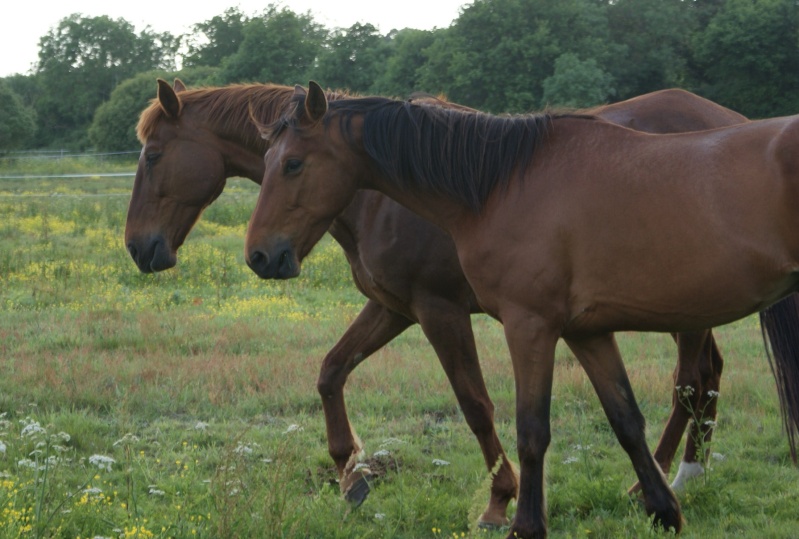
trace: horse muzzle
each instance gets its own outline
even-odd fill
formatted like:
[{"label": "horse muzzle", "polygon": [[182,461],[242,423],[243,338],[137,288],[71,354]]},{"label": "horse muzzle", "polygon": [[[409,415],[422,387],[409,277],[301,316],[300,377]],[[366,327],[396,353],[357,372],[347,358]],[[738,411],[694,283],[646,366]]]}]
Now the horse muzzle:
[{"label": "horse muzzle", "polygon": [[292,249],[288,242],[282,241],[273,248],[268,250],[257,249],[253,249],[247,254],[246,259],[247,263],[251,270],[264,279],[286,279],[293,278],[299,275],[300,271],[299,263]]},{"label": "horse muzzle", "polygon": [[177,262],[177,255],[171,251],[165,239],[159,235],[147,239],[143,241],[130,240],[127,244],[127,250],[142,273],[150,273],[157,272],[169,269],[175,266]]}]

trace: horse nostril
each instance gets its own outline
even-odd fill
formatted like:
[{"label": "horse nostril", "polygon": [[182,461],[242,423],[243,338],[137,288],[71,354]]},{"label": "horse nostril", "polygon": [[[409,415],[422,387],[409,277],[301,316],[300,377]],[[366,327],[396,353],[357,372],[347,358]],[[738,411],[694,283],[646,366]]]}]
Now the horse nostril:
[{"label": "horse nostril", "polygon": [[137,250],[134,244],[130,242],[127,246],[127,249],[131,257],[135,260],[137,257]]},{"label": "horse nostril", "polygon": [[257,250],[250,253],[248,264],[252,269],[259,268],[264,268],[268,265],[269,261],[269,255]]}]

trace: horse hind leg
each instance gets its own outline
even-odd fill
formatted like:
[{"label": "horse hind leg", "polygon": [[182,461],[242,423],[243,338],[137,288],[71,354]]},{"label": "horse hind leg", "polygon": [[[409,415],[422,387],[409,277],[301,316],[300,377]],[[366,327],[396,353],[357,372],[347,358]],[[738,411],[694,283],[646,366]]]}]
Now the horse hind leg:
[{"label": "horse hind leg", "polygon": [[336,466],[341,490],[346,499],[358,506],[364,501],[370,490],[368,479],[372,476],[368,468],[359,467],[359,460],[363,451],[363,444],[355,432],[348,418],[344,398],[343,389],[348,376],[357,365],[412,325],[411,321],[374,301],[369,300],[349,328],[326,356],[322,364],[317,384],[324,411],[329,452]]},{"label": "horse hind leg", "polygon": [[496,433],[493,414],[494,407],[487,391],[478,358],[469,312],[459,304],[442,301],[428,301],[416,308],[422,329],[433,347],[450,382],[466,421],[477,439],[482,451],[487,469],[493,474],[489,503],[479,519],[479,526],[485,528],[501,527],[509,523],[506,513],[508,505],[518,494],[518,479],[516,471],[506,455]]},{"label": "horse hind leg", "polygon": [[[716,419],[716,404],[723,364],[723,360],[711,331],[706,330],[697,332],[685,332],[673,335],[678,347],[678,359],[673,376],[674,388],[672,395],[672,407],[670,415],[653,455],[665,474],[669,474],[670,469],[683,435],[688,427],[685,451],[672,487],[680,491],[688,480],[704,473],[705,455],[698,459],[701,447],[706,448],[712,434],[712,423],[706,423]],[[630,494],[639,493],[641,484],[636,482],[629,490]],[[697,424],[695,420],[699,412],[704,419]]]},{"label": "horse hind leg", "polygon": [[[678,492],[683,490],[688,481],[703,474],[709,454],[709,447],[716,422],[720,382],[723,366],[723,359],[711,331],[704,332],[705,337],[700,339],[697,370],[700,376],[692,394],[688,395],[690,380],[678,385],[683,398],[678,399],[675,391],[675,406],[679,406],[690,411],[690,422],[683,459],[672,483],[672,489]],[[685,334],[680,334],[681,340]]]},{"label": "horse hind leg", "polygon": [[644,497],[644,503],[647,513],[654,516],[654,524],[668,530],[673,528],[677,533],[681,530],[683,522],[678,501],[667,483],[664,475],[648,448],[645,437],[645,421],[636,403],[630,383],[614,338],[612,334],[605,334],[586,339],[574,340],[570,339],[566,341],[584,368],[599,398],[608,419],[620,443],[630,458],[639,480]]}]

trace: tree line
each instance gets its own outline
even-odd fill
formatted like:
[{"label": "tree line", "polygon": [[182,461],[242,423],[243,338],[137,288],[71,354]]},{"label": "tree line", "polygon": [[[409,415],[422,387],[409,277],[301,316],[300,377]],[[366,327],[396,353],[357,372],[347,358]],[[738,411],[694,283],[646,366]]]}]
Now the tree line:
[{"label": "tree line", "polygon": [[190,86],[254,82],[306,85],[311,78],[326,87],[361,93],[405,97],[416,91],[443,95],[455,102],[489,112],[526,112],[549,107],[584,107],[622,100],[666,87],[686,88],[754,119],[799,113],[799,3],[795,0],[473,0],[449,27],[431,30],[397,29],[384,34],[368,22],[331,30],[316,22],[310,12],[300,13],[272,4],[259,14],[246,14],[234,7],[193,26],[189,34],[177,36],[146,29],[137,33],[127,20],[75,14],[63,19],[39,40],[39,60],[31,72],[0,79],[0,149],[57,147],[73,149],[130,150],[140,146],[133,132],[139,113],[155,94],[155,78],[179,77]]}]

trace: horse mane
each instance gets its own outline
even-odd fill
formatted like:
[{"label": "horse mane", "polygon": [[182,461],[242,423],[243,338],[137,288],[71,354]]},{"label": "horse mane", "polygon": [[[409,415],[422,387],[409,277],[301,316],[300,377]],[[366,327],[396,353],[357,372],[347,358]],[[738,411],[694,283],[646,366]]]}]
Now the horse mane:
[{"label": "horse mane", "polygon": [[494,188],[504,188],[514,175],[521,175],[532,159],[537,145],[546,134],[554,116],[550,114],[535,114],[508,116],[495,116],[464,108],[406,102],[373,97],[360,99],[331,102],[328,110],[341,118],[340,128],[351,144],[356,142],[351,122],[355,116],[363,116],[362,140],[364,148],[383,174],[401,188],[416,187],[453,197],[475,211],[479,211]]},{"label": "horse mane", "polygon": [[[207,122],[214,125],[216,131],[223,133],[234,133],[250,147],[260,147],[265,144],[251,119],[251,113],[256,118],[268,123],[279,117],[292,98],[294,91],[294,87],[272,84],[235,84],[221,87],[204,87],[184,90],[178,93],[183,106],[183,115],[189,108],[195,113],[204,114]],[[153,134],[159,122],[168,119],[156,97],[142,112],[136,129],[138,138],[142,144]],[[347,96],[343,91],[328,92],[330,100]]]}]

